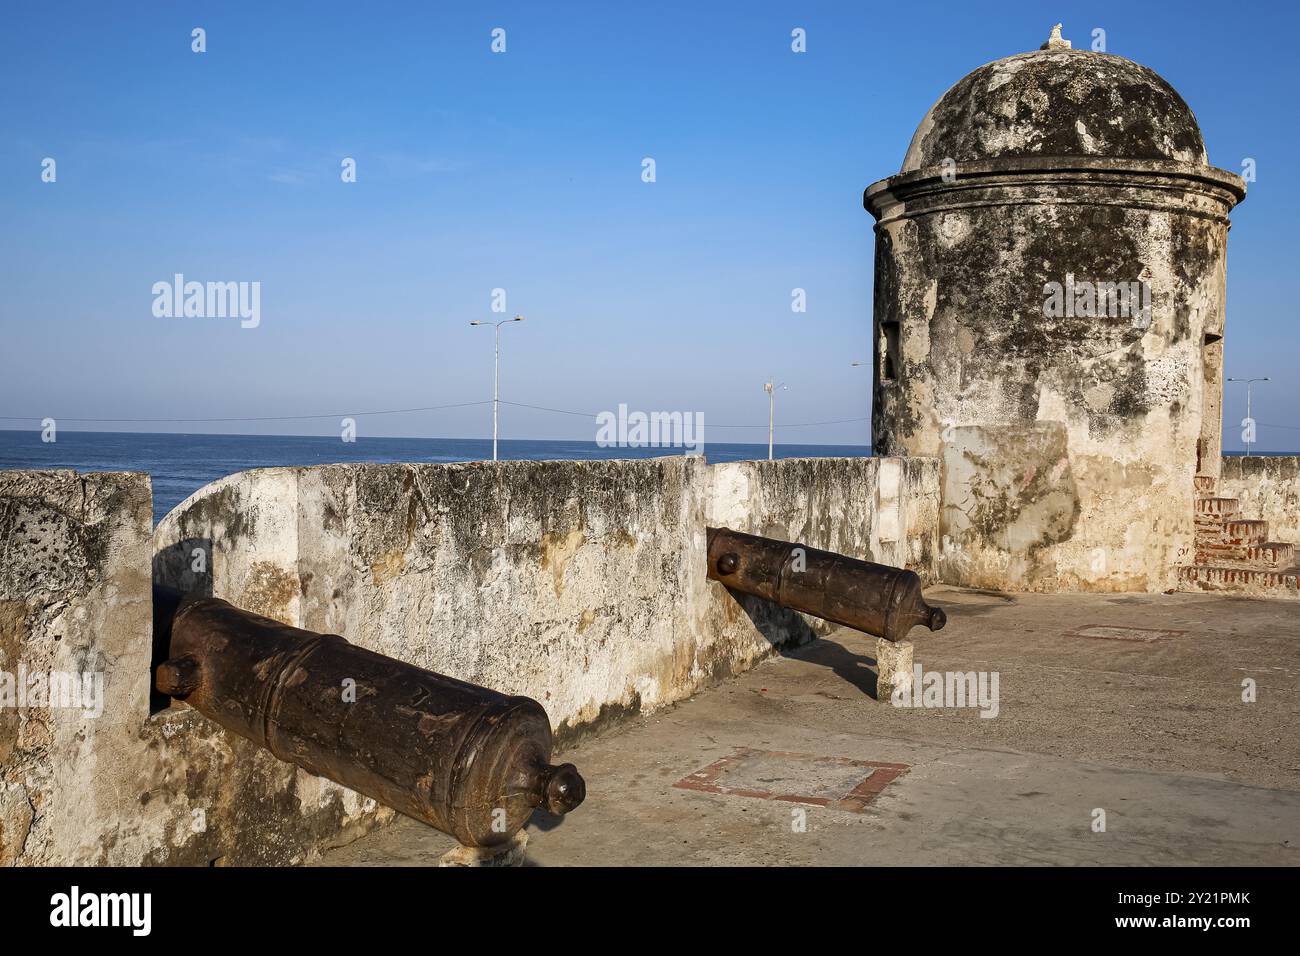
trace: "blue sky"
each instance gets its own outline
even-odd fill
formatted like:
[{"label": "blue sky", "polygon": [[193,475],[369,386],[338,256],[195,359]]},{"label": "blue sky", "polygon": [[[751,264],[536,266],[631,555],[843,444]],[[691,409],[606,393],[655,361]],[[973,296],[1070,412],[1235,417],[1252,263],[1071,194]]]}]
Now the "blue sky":
[{"label": "blue sky", "polygon": [[[1242,8],[1228,30],[1221,3],[1057,3],[944,4],[728,3],[598,4],[116,3],[7,4],[0,16],[0,230],[0,416],[247,417],[365,411],[490,399],[493,336],[467,322],[489,318],[492,288],[529,321],[503,330],[503,399],[592,412],[618,407],[705,412],[709,441],[763,441],[764,430],[721,429],[723,423],[766,423],[765,378],[784,380],[777,421],[809,422],[869,415],[870,359],[872,220],[860,205],[863,187],[896,171],[917,121],[945,89],[978,64],[1039,46],[1056,20],[1079,47],[1101,26],[1109,48],[1165,75],[1198,114],[1213,164],[1235,171],[1254,157],[1259,177],[1233,216],[1228,275],[1227,374],[1274,378],[1254,392],[1259,422],[1298,426],[1300,344],[1292,295],[1297,209],[1296,5]],[[155,318],[151,286],[179,271],[191,279],[261,282],[261,325],[241,330],[237,319]],[[359,435],[482,436],[490,427],[489,407],[360,419]],[[506,406],[503,438],[595,438],[592,421]],[[337,434],[336,421],[199,426],[103,424],[104,429]],[[866,421],[780,432],[784,441],[865,443]],[[1261,450],[1300,449],[1300,430],[1260,429]],[[1244,414],[1244,390],[1229,385],[1226,420]],[[807,30],[807,54],[790,52],[792,28]],[[357,183],[340,182],[342,158],[357,159]],[[808,312],[790,311],[793,287],[807,289]],[[41,160],[56,158],[57,183],[40,182]],[[207,53],[191,52],[192,28],[207,30]],[[491,30],[506,29],[507,53],[491,53]],[[645,156],[656,159],[656,183],[640,180]]]}]

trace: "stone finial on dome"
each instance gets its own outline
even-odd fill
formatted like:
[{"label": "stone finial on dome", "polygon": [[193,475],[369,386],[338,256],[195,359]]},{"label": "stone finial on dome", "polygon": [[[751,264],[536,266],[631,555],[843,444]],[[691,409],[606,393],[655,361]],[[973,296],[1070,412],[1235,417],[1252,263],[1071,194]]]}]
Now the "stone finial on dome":
[{"label": "stone finial on dome", "polygon": [[1040,48],[1041,50],[1071,49],[1072,45],[1070,41],[1065,39],[1061,36],[1062,24],[1057,22],[1052,29],[1049,38]]}]

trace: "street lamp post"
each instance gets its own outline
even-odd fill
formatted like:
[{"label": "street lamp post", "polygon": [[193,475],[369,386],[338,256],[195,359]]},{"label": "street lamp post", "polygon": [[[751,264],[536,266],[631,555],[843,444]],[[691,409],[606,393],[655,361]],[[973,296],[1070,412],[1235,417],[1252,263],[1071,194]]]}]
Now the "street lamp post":
[{"label": "street lamp post", "polygon": [[[1237,378],[1229,378],[1225,381],[1232,382],[1245,383],[1247,386],[1247,412],[1246,419],[1251,420],[1253,425],[1251,410],[1252,408],[1252,384],[1256,382],[1265,382],[1271,380],[1267,377],[1258,377],[1256,378],[1243,379]],[[1246,441],[1246,457],[1250,456],[1250,451],[1253,441]]]},{"label": "street lamp post", "polygon": [[483,326],[490,325],[494,327],[494,381],[493,404],[493,440],[492,459],[495,463],[498,459],[498,421],[499,385],[500,327],[506,323],[524,321],[523,315],[517,315],[512,318],[503,320],[494,323],[475,320],[468,323],[472,326]]},{"label": "street lamp post", "polygon": [[774,398],[775,390],[780,389],[785,389],[788,387],[783,383],[777,384],[772,381],[764,383],[764,389],[769,396],[769,448],[768,461],[773,460],[774,431]]}]

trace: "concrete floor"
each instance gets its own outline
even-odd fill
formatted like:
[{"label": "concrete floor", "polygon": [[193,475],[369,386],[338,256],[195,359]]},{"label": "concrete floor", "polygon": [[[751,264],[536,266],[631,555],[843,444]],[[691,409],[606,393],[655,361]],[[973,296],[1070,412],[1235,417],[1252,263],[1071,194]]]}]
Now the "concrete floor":
[{"label": "concrete floor", "polygon": [[[874,701],[874,639],[847,629],[781,656],[672,708],[571,748],[564,755],[588,780],[588,801],[565,819],[533,818],[527,857],[534,865],[1027,864],[1297,864],[1300,852],[1300,604],[1204,595],[1005,595],[936,587],[926,597],[948,611],[949,627],[936,634],[915,630],[916,661],[927,671],[987,671],[999,674],[999,714],[987,720],[974,708],[899,708]],[[674,787],[674,783],[744,748],[908,765],[860,812]],[[750,755],[750,767],[732,764],[720,783],[808,795],[845,790],[871,769]],[[454,842],[426,826],[405,819],[325,855],[323,865],[432,865]],[[1150,641],[1077,636],[1071,632],[1098,625],[1165,630]],[[1257,702],[1242,702],[1245,678],[1256,681]],[[1093,831],[1096,810],[1105,810],[1105,832]],[[1120,637],[1150,637],[1149,633],[1119,631]]]}]

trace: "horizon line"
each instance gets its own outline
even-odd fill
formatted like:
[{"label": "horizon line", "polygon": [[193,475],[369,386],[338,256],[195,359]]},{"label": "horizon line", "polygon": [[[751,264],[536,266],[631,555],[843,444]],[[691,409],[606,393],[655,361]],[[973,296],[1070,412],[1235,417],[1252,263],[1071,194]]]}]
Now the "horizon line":
[{"label": "horizon line", "polygon": [[[86,430],[60,429],[59,434],[197,437],[337,439],[337,435],[323,434],[243,433],[213,432],[197,432]],[[491,437],[369,435],[356,437],[356,441],[348,444],[369,440],[439,441],[479,441],[491,444]],[[499,438],[500,443],[513,442],[539,442],[596,444],[595,439],[559,438]],[[862,448],[873,447],[868,443],[820,442],[807,441],[795,443],[777,441],[774,445],[808,445]],[[22,428],[0,427],[0,433],[41,433],[41,428]],[[747,445],[766,446],[767,442],[729,442],[704,442],[703,445]],[[675,446],[646,445],[634,447],[671,449]]]}]

